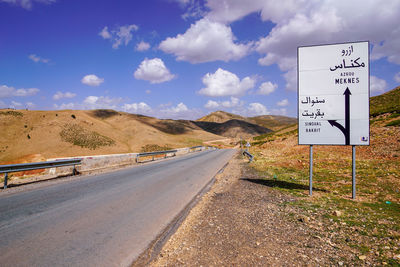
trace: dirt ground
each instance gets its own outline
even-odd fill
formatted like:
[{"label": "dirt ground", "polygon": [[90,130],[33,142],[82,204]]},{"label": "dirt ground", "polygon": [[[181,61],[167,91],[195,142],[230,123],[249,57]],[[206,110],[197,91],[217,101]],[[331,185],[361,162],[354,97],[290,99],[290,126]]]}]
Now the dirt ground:
[{"label": "dirt ground", "polygon": [[222,174],[217,175],[215,184],[212,188],[192,210],[179,228],[166,243],[157,257],[151,262],[149,266],[334,266],[356,266],[374,264],[356,254],[348,247],[339,247],[330,240],[336,235],[324,225],[312,211],[304,211],[290,205],[294,198],[270,187],[247,167],[247,161],[238,156],[232,159]]}]

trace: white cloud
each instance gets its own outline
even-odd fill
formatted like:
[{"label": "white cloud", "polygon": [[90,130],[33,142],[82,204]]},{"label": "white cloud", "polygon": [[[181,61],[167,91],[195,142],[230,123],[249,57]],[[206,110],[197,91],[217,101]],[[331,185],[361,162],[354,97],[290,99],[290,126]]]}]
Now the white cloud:
[{"label": "white cloud", "polygon": [[142,41],[140,42],[136,45],[136,50],[139,51],[145,51],[149,49],[150,48],[150,44],[146,42]]},{"label": "white cloud", "polygon": [[109,33],[108,28],[106,25],[101,32],[98,34],[102,37],[104,38],[102,39],[111,39],[111,36],[112,38],[110,31]]},{"label": "white cloud", "polygon": [[268,95],[275,91],[277,89],[278,85],[273,83],[269,81],[261,84],[257,93],[260,94],[264,95]]},{"label": "white cloud", "polygon": [[206,15],[209,19],[223,23],[227,23],[235,21],[240,19],[249,14],[260,10],[265,2],[265,0],[259,0],[243,1],[241,0],[235,1],[208,0],[206,5],[211,11]]},{"label": "white cloud", "polygon": [[270,114],[270,113],[266,107],[262,104],[260,103],[250,103],[247,109],[247,115],[250,116],[255,116],[266,115]]},{"label": "white cloud", "polygon": [[283,107],[288,105],[289,103],[288,99],[284,99],[280,101],[279,100],[276,104],[278,105],[276,106],[280,106]]},{"label": "white cloud", "polygon": [[159,110],[153,111],[154,115],[160,118],[183,119],[196,119],[202,116],[203,114],[204,113],[198,110],[189,108],[182,102],[174,106],[167,108],[162,108]]},{"label": "white cloud", "polygon": [[11,103],[10,107],[16,109],[21,109],[23,106],[23,104],[19,102],[13,101],[11,101]]},{"label": "white cloud", "polygon": [[204,107],[208,109],[229,108],[232,108],[245,105],[243,101],[240,101],[240,99],[235,97],[231,97],[230,100],[224,101],[216,101],[210,100],[206,103]]},{"label": "white cloud", "polygon": [[33,2],[37,2],[46,4],[50,4],[56,2],[56,0],[0,0],[0,2],[4,2],[16,5],[28,10],[32,9],[33,3]]},{"label": "white cloud", "polygon": [[32,102],[26,102],[26,104],[25,104],[27,108],[33,108],[37,106]]},{"label": "white cloud", "polygon": [[204,106],[205,108],[210,109],[217,109],[221,106],[220,105],[218,102],[212,100],[208,100],[208,101]]},{"label": "white cloud", "polygon": [[399,72],[395,74],[394,79],[396,82],[400,83],[400,72]]},{"label": "white cloud", "polygon": [[160,83],[168,81],[174,78],[176,76],[172,74],[169,71],[166,67],[164,63],[160,58],[149,59],[145,58],[141,63],[138,68],[134,73],[134,78],[148,81],[153,84],[158,83]]},{"label": "white cloud", "polygon": [[35,55],[37,54],[32,54],[28,56],[28,58],[37,63],[37,62],[48,63],[51,61],[49,59],[41,58],[42,57]]},{"label": "white cloud", "polygon": [[383,93],[387,87],[387,83],[386,81],[375,76],[370,75],[370,89],[371,93]]},{"label": "white cloud", "polygon": [[98,86],[105,81],[104,80],[103,78],[100,78],[93,74],[91,74],[83,77],[81,81],[82,83],[91,86]]},{"label": "white cloud", "polygon": [[141,103],[124,104],[122,107],[122,110],[126,112],[137,114],[149,114],[152,110],[150,106],[143,102],[139,102]]},{"label": "white cloud", "polygon": [[159,47],[162,51],[175,55],[179,61],[187,61],[193,63],[199,63],[220,60],[225,61],[238,60],[248,54],[251,45],[241,44],[234,44],[235,38],[230,27],[220,23],[211,21],[207,19],[201,19],[194,24],[183,34],[179,34],[173,38],[170,37],[160,43]]},{"label": "white cloud", "polygon": [[115,98],[111,98],[107,96],[88,96],[83,102],[85,109],[117,109],[120,102],[122,102],[122,98],[120,97]]},{"label": "white cloud", "polygon": [[63,93],[59,91],[57,93],[53,95],[53,99],[56,100],[58,100],[64,98],[72,98],[76,96],[76,94],[75,93],[67,92]]},{"label": "white cloud", "polygon": [[270,21],[276,25],[265,37],[260,39],[256,46],[256,50],[265,56],[259,60],[259,64],[267,66],[277,64],[282,71],[287,82],[286,89],[297,90],[296,67],[297,46],[304,45],[345,42],[361,40],[369,40],[373,46],[371,60],[385,58],[391,63],[400,64],[400,25],[398,21],[400,14],[400,0],[379,0],[371,1],[355,0],[351,1],[341,0],[302,1],[286,0],[277,1],[271,0],[233,1],[207,0],[207,6],[211,11],[206,15],[209,19],[225,23],[236,21],[253,12],[258,12],[263,21]]},{"label": "white cloud", "polygon": [[123,99],[119,97],[115,98],[111,98],[107,96],[87,96],[82,103],[63,103],[59,105],[58,104],[54,104],[54,108],[59,109],[115,109],[113,110],[118,109],[118,105],[122,102]]},{"label": "white cloud", "polygon": [[202,4],[201,1],[195,0],[178,0],[176,1],[182,4],[180,5],[186,9],[186,10],[184,14],[183,13],[182,18],[186,20],[187,19],[193,18],[197,19],[203,17],[206,13],[205,8]]},{"label": "white cloud", "polygon": [[0,98],[4,98],[16,96],[21,97],[31,96],[37,94],[40,90],[36,88],[32,88],[26,89],[22,88],[20,89],[16,89],[13,87],[9,87],[5,85],[0,85]]},{"label": "white cloud", "polygon": [[229,96],[242,95],[249,89],[253,88],[255,84],[255,79],[248,77],[246,77],[241,80],[233,73],[219,68],[214,74],[208,73],[202,78],[203,84],[207,87],[200,89],[199,93],[204,95],[216,97],[221,96]]},{"label": "white cloud", "polygon": [[117,50],[121,44],[128,45],[129,43],[132,39],[132,33],[133,31],[137,31],[139,28],[137,25],[133,24],[129,25],[126,25],[118,27],[116,29],[109,31],[107,26],[105,26],[99,34],[103,39],[110,39],[112,43],[112,47]]},{"label": "white cloud", "polygon": [[270,114],[276,115],[280,115],[284,116],[287,115],[287,109],[285,108],[281,108],[279,109],[273,109]]},{"label": "white cloud", "polygon": [[151,92],[151,90],[146,90],[145,92],[146,94],[150,94]]}]

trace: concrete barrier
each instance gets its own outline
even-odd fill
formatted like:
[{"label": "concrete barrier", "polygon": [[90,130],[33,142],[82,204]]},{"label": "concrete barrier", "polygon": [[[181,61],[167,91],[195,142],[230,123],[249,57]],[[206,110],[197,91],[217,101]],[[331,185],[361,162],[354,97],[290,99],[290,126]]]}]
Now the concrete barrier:
[{"label": "concrete barrier", "polygon": [[[53,160],[67,159],[82,158],[82,164],[76,167],[77,171],[81,173],[113,167],[119,167],[131,165],[137,165],[136,160],[138,153],[126,153],[124,154],[112,154],[104,155],[86,156],[68,157],[48,159],[48,161]],[[54,175],[68,175],[72,173],[73,167],[60,167],[56,168],[51,168],[46,170],[45,174]],[[190,152],[190,147],[183,148],[178,148],[175,156],[179,156],[187,154]],[[202,147],[200,151],[207,149],[207,147]]]}]

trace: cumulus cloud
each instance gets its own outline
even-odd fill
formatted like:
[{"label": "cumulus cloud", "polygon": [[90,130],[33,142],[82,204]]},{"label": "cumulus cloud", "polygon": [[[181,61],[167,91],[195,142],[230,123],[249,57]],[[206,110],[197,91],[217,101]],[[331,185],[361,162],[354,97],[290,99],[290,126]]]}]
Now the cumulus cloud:
[{"label": "cumulus cloud", "polygon": [[287,115],[287,109],[285,108],[281,108],[279,109],[273,109],[270,114],[276,115],[280,115],[284,116]]},{"label": "cumulus cloud", "polygon": [[35,2],[47,4],[50,4],[56,2],[56,0],[0,0],[0,2],[5,2],[11,4],[16,5],[28,10],[32,9],[34,1]]},{"label": "cumulus cloud", "polygon": [[284,99],[280,101],[279,100],[276,104],[278,105],[276,106],[280,106],[283,107],[288,105],[289,103],[288,99]]},{"label": "cumulus cloud", "polygon": [[158,83],[162,83],[170,80],[174,78],[176,76],[172,74],[169,71],[166,67],[164,63],[160,58],[149,59],[145,58],[141,63],[138,68],[134,73],[134,78],[148,81],[153,84]]},{"label": "cumulus cloud", "polygon": [[142,41],[137,44],[135,49],[138,51],[145,51],[149,49],[150,48],[150,44],[146,42]]},{"label": "cumulus cloud", "polygon": [[63,103],[59,105],[58,104],[54,104],[54,108],[59,109],[118,109],[119,105],[122,101],[123,99],[119,97],[115,98],[113,98],[106,96],[87,96],[82,103]]},{"label": "cumulus cloud", "polygon": [[208,0],[206,5],[210,10],[206,17],[211,20],[227,24],[240,19],[253,12],[258,12],[263,21],[270,21],[275,24],[271,31],[257,42],[255,50],[264,56],[259,60],[259,64],[267,66],[277,64],[282,71],[287,82],[286,89],[297,90],[296,67],[296,59],[297,47],[303,45],[345,42],[360,40],[370,40],[372,47],[371,60],[385,58],[391,63],[400,64],[400,25],[398,21],[400,14],[400,1],[396,0],[366,1],[359,0],[349,1],[342,0],[332,1],[327,0],[317,1],[300,1],[286,0],[276,1],[270,0],[232,1]]},{"label": "cumulus cloud", "polygon": [[263,104],[259,103],[250,103],[247,109],[247,115],[250,116],[255,116],[266,115],[270,114],[270,113],[267,108]]},{"label": "cumulus cloud", "polygon": [[59,100],[65,98],[72,98],[76,96],[76,94],[75,93],[67,92],[64,93],[59,91],[57,93],[53,95],[53,99],[55,100]]},{"label": "cumulus cloud", "polygon": [[250,44],[235,44],[235,38],[230,27],[220,23],[211,21],[206,18],[204,18],[191,25],[191,27],[183,34],[179,34],[175,37],[170,37],[160,43],[159,48],[166,53],[174,54],[179,61],[187,61],[191,63],[199,63],[220,60],[225,61],[238,60],[248,54],[250,48]]},{"label": "cumulus cloud", "polygon": [[202,78],[203,84],[207,87],[200,89],[199,94],[216,97],[223,96],[231,96],[242,95],[249,89],[253,88],[255,84],[255,79],[248,77],[246,77],[241,80],[235,74],[225,70],[218,68],[214,74],[208,73]]},{"label": "cumulus cloud", "polygon": [[244,102],[239,100],[239,98],[233,97],[231,97],[230,100],[222,101],[216,101],[210,100],[203,106],[208,109],[229,108],[233,108],[236,107],[241,106],[245,103]]},{"label": "cumulus cloud", "polygon": [[103,39],[107,39],[111,40],[113,49],[118,49],[123,43],[126,47],[132,39],[133,35],[132,36],[132,32],[136,31],[140,28],[137,25],[133,24],[129,25],[126,25],[118,27],[110,31],[109,30],[107,26],[104,27],[99,33],[99,34]]},{"label": "cumulus cloud", "polygon": [[371,93],[383,93],[387,87],[387,83],[386,81],[375,76],[370,75],[370,89]]},{"label": "cumulus cloud", "polygon": [[175,106],[172,106],[168,108],[162,108],[162,107],[158,110],[153,112],[154,115],[160,118],[181,119],[187,119],[191,120],[196,119],[204,115],[203,112],[196,109],[192,109],[188,108],[185,104],[181,102]]},{"label": "cumulus cloud", "polygon": [[399,72],[395,74],[394,79],[396,82],[400,83],[400,72]]},{"label": "cumulus cloud", "polygon": [[36,88],[32,88],[24,89],[25,88],[15,89],[14,87],[10,87],[5,85],[0,85],[0,98],[6,98],[15,96],[19,97],[23,97],[30,96],[37,94],[40,90]]},{"label": "cumulus cloud", "polygon": [[217,109],[221,106],[220,105],[217,101],[209,100],[208,101],[204,106],[205,108],[210,109]]},{"label": "cumulus cloud", "polygon": [[277,89],[278,85],[273,83],[269,81],[261,84],[257,93],[263,95],[268,95],[275,91]]},{"label": "cumulus cloud", "polygon": [[45,63],[49,63],[50,61],[49,59],[43,58],[39,56],[36,55],[36,54],[32,54],[28,56],[28,58],[37,63],[40,62]]},{"label": "cumulus cloud", "polygon": [[81,81],[82,83],[91,86],[98,86],[104,82],[104,79],[97,76],[93,74],[91,74],[83,77]]},{"label": "cumulus cloud", "polygon": [[151,107],[147,104],[143,102],[139,102],[141,103],[124,104],[122,107],[122,110],[126,112],[137,114],[148,114],[152,111]]}]

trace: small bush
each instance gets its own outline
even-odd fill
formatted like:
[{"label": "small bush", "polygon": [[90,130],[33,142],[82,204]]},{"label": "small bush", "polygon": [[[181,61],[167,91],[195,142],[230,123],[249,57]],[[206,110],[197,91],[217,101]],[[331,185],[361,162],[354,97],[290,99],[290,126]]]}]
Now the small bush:
[{"label": "small bush", "polygon": [[400,126],[400,120],[394,120],[390,122],[385,125],[386,126]]},{"label": "small bush", "polygon": [[76,116],[73,114],[70,116],[74,119],[76,119]]},{"label": "small bush", "polygon": [[1,113],[0,111],[0,115],[12,116],[17,117],[22,117],[23,115],[23,113],[16,111],[2,111]]},{"label": "small bush", "polygon": [[27,138],[30,139],[31,139],[30,135],[28,133]]},{"label": "small bush", "polygon": [[162,146],[155,144],[148,144],[144,146],[142,146],[141,151],[142,152],[149,152],[162,151],[171,150],[172,148],[170,146],[166,145]]}]

